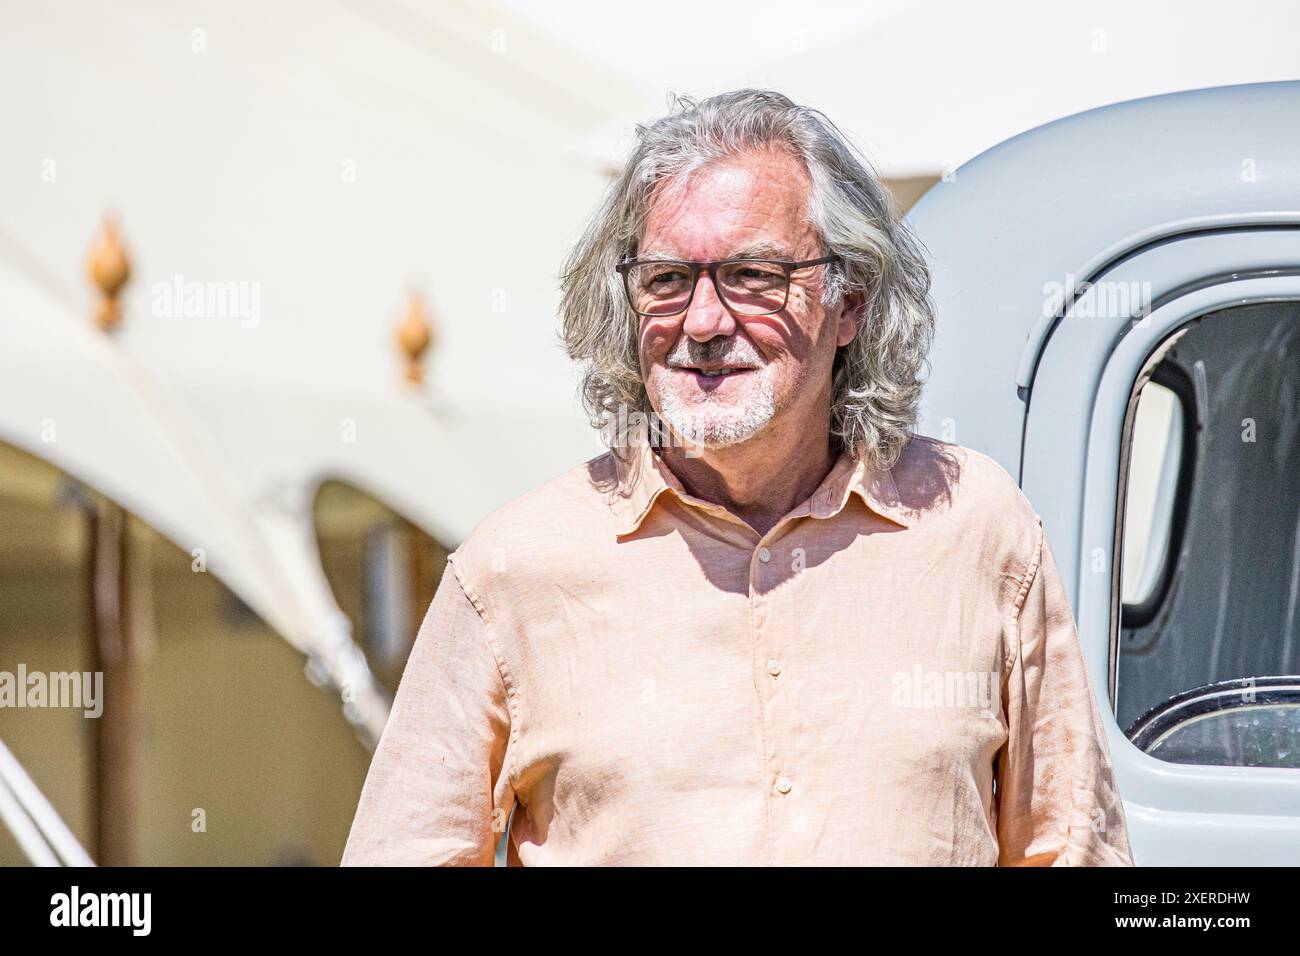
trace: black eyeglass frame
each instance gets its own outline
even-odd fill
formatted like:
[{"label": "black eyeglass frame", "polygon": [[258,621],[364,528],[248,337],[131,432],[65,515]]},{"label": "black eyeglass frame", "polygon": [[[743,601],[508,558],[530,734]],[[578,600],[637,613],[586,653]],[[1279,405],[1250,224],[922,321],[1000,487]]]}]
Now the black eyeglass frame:
[{"label": "black eyeglass frame", "polygon": [[[662,318],[680,315],[690,307],[701,271],[706,271],[720,301],[744,317],[757,317],[774,314],[784,309],[788,303],[791,273],[815,266],[830,264],[841,260],[840,255],[829,255],[813,259],[795,262],[757,257],[744,257],[702,262],[669,259],[625,260],[615,265],[615,271],[621,275],[626,300],[636,314],[643,317]],[[718,284],[716,273],[717,267],[740,263],[760,263],[781,268],[785,277],[785,296],[780,306],[766,312],[756,313],[737,310],[729,301]],[[679,266],[683,267],[690,272],[690,292],[681,308],[673,312],[643,312],[637,309],[632,290],[629,285],[629,275],[631,267],[652,264]]]}]

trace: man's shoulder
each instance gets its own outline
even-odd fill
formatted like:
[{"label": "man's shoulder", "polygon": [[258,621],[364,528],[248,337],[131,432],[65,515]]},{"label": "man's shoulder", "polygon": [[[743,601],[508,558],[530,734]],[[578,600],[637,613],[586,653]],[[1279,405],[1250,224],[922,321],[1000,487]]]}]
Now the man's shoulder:
[{"label": "man's shoulder", "polygon": [[583,533],[601,533],[612,519],[608,501],[618,479],[617,460],[607,452],[574,467],[500,506],[480,521],[456,550],[454,556],[462,561],[485,560],[499,564],[510,555],[536,557],[557,549],[569,550],[579,545]]},{"label": "man's shoulder", "polygon": [[1011,473],[995,458],[974,448],[917,434],[907,445],[891,472],[901,500],[910,509],[922,512],[931,510],[949,515],[967,527],[984,526],[992,533],[1013,536],[1019,545],[1035,536],[1038,520],[1035,510]]}]

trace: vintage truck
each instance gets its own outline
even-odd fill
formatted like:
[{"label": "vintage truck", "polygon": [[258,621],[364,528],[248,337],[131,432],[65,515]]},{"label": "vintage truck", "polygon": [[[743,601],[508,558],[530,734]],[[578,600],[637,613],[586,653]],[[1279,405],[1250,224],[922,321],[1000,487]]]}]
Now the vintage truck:
[{"label": "vintage truck", "polygon": [[1014,477],[1041,516],[1069,592],[1124,801],[1137,865],[1295,865],[1300,857],[1300,81],[1205,89],[1125,102],[1061,119],[1000,143],[935,184],[907,216],[932,257],[938,326],[920,432],[990,453]]}]

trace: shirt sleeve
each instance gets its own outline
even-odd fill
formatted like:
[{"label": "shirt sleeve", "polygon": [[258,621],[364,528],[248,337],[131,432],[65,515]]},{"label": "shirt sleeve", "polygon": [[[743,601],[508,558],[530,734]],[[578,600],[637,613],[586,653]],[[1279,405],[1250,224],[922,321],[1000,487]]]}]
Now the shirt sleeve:
[{"label": "shirt sleeve", "polygon": [[390,717],[378,745],[365,782],[342,861],[343,866],[372,865],[493,865],[495,848],[515,803],[506,767],[510,730],[509,702],[503,678],[489,641],[489,628],[464,591],[449,563],[419,630],[396,694]]},{"label": "shirt sleeve", "polygon": [[1003,697],[1008,738],[997,759],[999,866],[1133,866],[1124,814],[1097,702],[1081,651],[1073,613],[1038,515],[1035,551],[1018,595],[1014,655],[1006,672]]}]

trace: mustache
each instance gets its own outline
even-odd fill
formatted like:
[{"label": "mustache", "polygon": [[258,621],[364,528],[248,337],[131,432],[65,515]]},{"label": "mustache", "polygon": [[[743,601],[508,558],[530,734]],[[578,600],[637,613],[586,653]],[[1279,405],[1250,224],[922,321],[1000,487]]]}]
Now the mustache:
[{"label": "mustache", "polygon": [[732,364],[759,367],[765,364],[762,358],[754,346],[742,338],[736,337],[725,339],[716,338],[703,342],[683,336],[665,359],[666,363],[671,366],[690,365],[728,365]]}]

